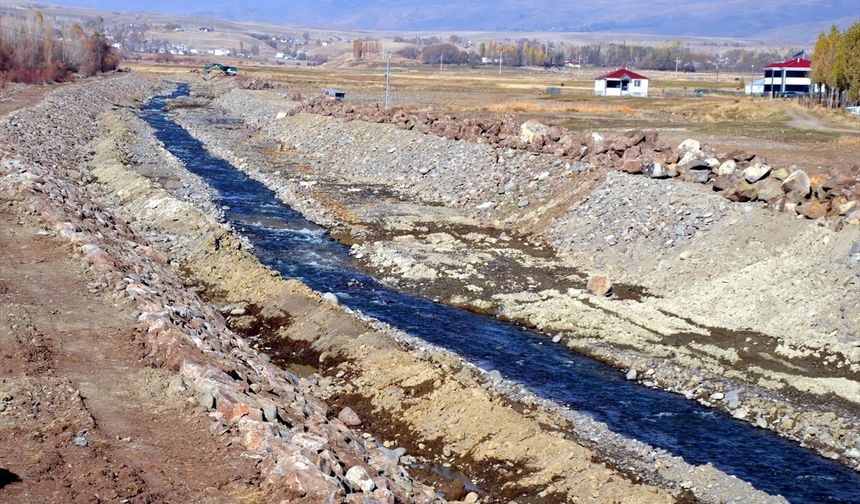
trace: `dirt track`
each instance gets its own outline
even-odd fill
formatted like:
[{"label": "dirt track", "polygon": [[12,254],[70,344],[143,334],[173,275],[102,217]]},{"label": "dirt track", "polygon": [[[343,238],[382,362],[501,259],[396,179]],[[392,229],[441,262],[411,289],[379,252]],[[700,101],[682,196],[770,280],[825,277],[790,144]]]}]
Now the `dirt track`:
[{"label": "dirt track", "polygon": [[188,398],[170,390],[171,374],[148,366],[139,357],[144,349],[136,342],[139,330],[130,310],[89,291],[93,280],[56,238],[39,234],[41,229],[16,223],[15,216],[0,210],[0,377],[3,415],[0,419],[0,442],[5,446],[0,456],[0,466],[8,472],[0,489],[0,498],[5,502],[104,502],[128,499],[134,502],[230,502],[253,495],[263,497],[257,488],[259,476],[256,464],[236,447],[226,447],[207,434],[208,423]]}]

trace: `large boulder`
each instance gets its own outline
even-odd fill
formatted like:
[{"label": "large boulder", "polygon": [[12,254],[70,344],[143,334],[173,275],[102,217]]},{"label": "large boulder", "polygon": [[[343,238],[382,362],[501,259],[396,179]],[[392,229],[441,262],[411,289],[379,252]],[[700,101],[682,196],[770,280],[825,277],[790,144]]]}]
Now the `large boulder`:
[{"label": "large boulder", "polygon": [[737,162],[733,159],[729,159],[724,162],[718,167],[717,172],[717,176],[732,175],[737,168]]},{"label": "large boulder", "polygon": [[771,178],[765,178],[754,184],[757,199],[768,202],[775,200],[783,195],[783,191],[782,184],[777,179]]},{"label": "large boulder", "polygon": [[757,182],[762,179],[768,176],[771,171],[771,167],[767,165],[759,163],[756,163],[744,169],[743,174],[744,178],[747,182],[751,184]]},{"label": "large boulder", "polygon": [[530,120],[523,123],[520,128],[520,139],[530,144],[536,135],[548,136],[550,132],[550,127],[536,120]]},{"label": "large boulder", "polygon": [[596,296],[607,296],[611,294],[612,284],[609,278],[604,275],[594,275],[589,278],[586,288],[587,288],[588,292]]},{"label": "large boulder", "polygon": [[783,190],[786,194],[789,201],[797,203],[808,196],[811,190],[811,182],[809,176],[802,170],[796,170],[789,175],[781,184]]},{"label": "large boulder", "polygon": [[687,152],[691,151],[698,152],[701,150],[701,144],[696,140],[692,139],[688,139],[678,144],[678,150],[683,152]]},{"label": "large boulder", "polygon": [[829,206],[827,204],[814,199],[812,199],[804,202],[796,208],[796,211],[802,215],[810,219],[816,219],[824,217],[827,213]]}]

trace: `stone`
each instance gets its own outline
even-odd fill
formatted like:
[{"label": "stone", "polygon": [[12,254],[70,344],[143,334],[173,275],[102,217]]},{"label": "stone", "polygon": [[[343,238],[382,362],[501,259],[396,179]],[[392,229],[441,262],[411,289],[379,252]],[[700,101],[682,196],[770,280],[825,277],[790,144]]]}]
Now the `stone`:
[{"label": "stone", "polygon": [[754,183],[768,176],[771,171],[771,167],[767,165],[759,163],[757,163],[744,169],[743,174],[745,180],[749,183]]},{"label": "stone", "polygon": [[362,424],[362,420],[356,412],[348,407],[344,407],[338,415],[338,419],[348,426],[352,427],[357,426]]},{"label": "stone", "polygon": [[705,184],[709,182],[711,174],[711,172],[707,170],[699,169],[692,169],[694,170],[689,170],[683,173],[681,177],[682,180],[701,184]]},{"label": "stone", "polygon": [[457,479],[452,479],[447,484],[443,484],[438,490],[444,494],[446,501],[460,501],[465,498],[467,491],[463,482]]},{"label": "stone", "polygon": [[693,170],[706,170],[710,171],[712,168],[710,164],[704,160],[696,159],[680,164],[680,170],[683,172]]},{"label": "stone", "polygon": [[206,392],[199,396],[198,400],[198,404],[204,408],[210,410],[214,408],[215,404],[215,398],[210,392]]},{"label": "stone", "polygon": [[728,175],[732,175],[736,171],[737,167],[737,163],[734,159],[729,159],[720,165],[717,170],[717,175],[722,176]]},{"label": "stone", "polygon": [[89,445],[89,441],[86,437],[89,432],[85,429],[79,431],[73,439],[74,444],[78,446],[84,447]]},{"label": "stone", "polygon": [[517,206],[520,208],[524,208],[530,204],[530,202],[528,198],[523,198],[518,201]]},{"label": "stone", "polygon": [[657,179],[668,178],[668,174],[663,164],[658,162],[653,162],[647,165],[643,171],[643,174],[648,177]]},{"label": "stone", "polygon": [[422,175],[425,175],[431,171],[430,167],[424,166],[419,169],[419,173]]},{"label": "stone", "polygon": [[804,202],[795,209],[800,214],[810,219],[818,219],[824,217],[828,211],[828,206],[817,200],[813,199]]},{"label": "stone", "polygon": [[777,179],[771,178],[765,178],[754,184],[754,187],[756,191],[756,198],[762,201],[770,202],[782,196],[783,194],[782,184]]},{"label": "stone", "polygon": [[538,136],[547,136],[550,132],[550,127],[535,120],[530,120],[523,123],[520,128],[520,138],[527,143],[531,143]]},{"label": "stone", "polygon": [[464,503],[469,504],[474,504],[478,502],[479,498],[478,494],[474,492],[469,492],[463,500]]},{"label": "stone", "polygon": [[776,169],[771,172],[770,176],[780,180],[780,181],[784,181],[789,175],[789,171],[786,168],[783,167]]},{"label": "stone", "polygon": [[186,391],[188,387],[181,376],[174,376],[169,382],[167,389],[168,393],[172,395],[176,395]]},{"label": "stone", "polygon": [[607,296],[611,293],[612,285],[610,279],[605,275],[593,275],[588,280],[586,288],[592,294],[598,296]]},{"label": "stone", "polygon": [[262,409],[263,413],[263,419],[268,422],[272,423],[276,423],[278,416],[277,411],[277,407],[274,402],[264,404]]},{"label": "stone", "polygon": [[725,395],[723,399],[728,407],[728,408],[733,409],[737,408],[740,404],[740,399],[738,390],[729,390]]},{"label": "stone", "polygon": [[787,194],[788,200],[796,203],[808,196],[812,188],[810,179],[804,170],[796,170],[789,175],[781,184],[782,190]]},{"label": "stone", "polygon": [[376,487],[375,483],[365,469],[360,466],[352,466],[347,472],[345,476],[346,480],[350,483],[353,488],[361,489],[362,492],[369,493],[373,491]]},{"label": "stone", "polygon": [[713,181],[713,189],[716,191],[721,191],[735,188],[738,184],[740,179],[730,174],[728,175],[718,175]]},{"label": "stone", "polygon": [[322,299],[328,303],[335,305],[339,305],[339,300],[336,295],[330,292],[327,292],[321,295]]},{"label": "stone", "polygon": [[625,378],[628,380],[636,380],[638,375],[637,371],[635,369],[631,369],[626,373]]},{"label": "stone", "polygon": [[622,171],[633,174],[638,174],[643,173],[643,162],[638,159],[625,159],[621,165],[620,168]]},{"label": "stone", "polygon": [[684,152],[699,152],[701,149],[701,144],[697,140],[691,139],[686,139],[678,145],[678,150]]}]

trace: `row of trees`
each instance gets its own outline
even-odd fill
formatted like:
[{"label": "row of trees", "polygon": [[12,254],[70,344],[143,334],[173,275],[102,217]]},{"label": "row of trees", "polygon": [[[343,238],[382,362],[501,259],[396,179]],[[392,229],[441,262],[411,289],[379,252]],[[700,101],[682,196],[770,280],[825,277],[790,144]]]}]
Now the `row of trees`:
[{"label": "row of trees", "polygon": [[842,33],[835,25],[827,34],[821,31],[816,44],[812,60],[812,83],[819,85],[817,97],[820,103],[826,103],[829,108],[843,106],[847,103],[860,103],[860,22],[856,22]]},{"label": "row of trees", "polygon": [[78,73],[87,76],[115,69],[119,63],[119,56],[109,44],[104,35],[98,32],[88,35],[79,24],[58,28],[45,21],[42,13],[37,11],[20,17],[6,15],[0,18],[0,80],[16,82],[37,83],[59,82],[70,79],[73,73]]},{"label": "row of trees", "polygon": [[577,45],[561,42],[541,42],[534,40],[522,39],[517,41],[499,42],[494,41],[482,42],[476,47],[464,51],[453,43],[436,43],[410,46],[397,52],[402,56],[433,64],[438,63],[441,51],[445,63],[458,63],[479,64],[484,57],[497,62],[501,58],[503,65],[511,67],[530,66],[559,67],[571,61],[584,65],[603,67],[631,67],[649,70],[677,70],[686,72],[705,71],[724,71],[758,73],[764,65],[781,59],[793,49],[783,49],[778,51],[732,48],[717,54],[710,52],[697,52],[679,42],[656,45],[634,45],[622,43],[609,43],[586,45]]}]

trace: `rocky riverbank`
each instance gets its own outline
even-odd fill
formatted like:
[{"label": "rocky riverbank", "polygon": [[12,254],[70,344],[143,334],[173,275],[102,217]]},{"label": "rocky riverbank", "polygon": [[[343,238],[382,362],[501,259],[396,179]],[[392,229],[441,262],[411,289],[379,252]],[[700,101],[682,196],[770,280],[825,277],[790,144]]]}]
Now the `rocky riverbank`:
[{"label": "rocky riverbank", "polygon": [[[688,490],[703,501],[768,500],[764,495],[708,466],[694,468],[665,453],[618,436],[587,417],[544,403],[514,384],[505,383],[452,355],[379,323],[356,316],[344,308],[325,302],[293,281],[283,281],[258,264],[231,236],[221,235],[216,220],[148,183],[137,173],[148,174],[151,170],[146,164],[173,166],[175,161],[161,162],[156,159],[125,167],[101,159],[92,173],[105,197],[146,234],[161,236],[155,241],[181,267],[193,272],[195,279],[214,293],[219,304],[254,306],[270,320],[284,310],[291,322],[276,332],[289,340],[308,340],[317,358],[311,360],[321,375],[314,388],[322,395],[342,404],[349,403],[370,425],[378,425],[386,446],[406,443],[408,459],[455,466],[476,477],[478,486],[490,484],[491,474],[507,474],[501,492],[508,498],[553,502],[578,498],[662,501],[668,497],[653,487],[622,478],[601,463],[585,462],[582,456],[608,461],[610,467],[633,467],[637,477],[682,494]],[[105,152],[121,159],[130,142],[120,121],[105,141]],[[217,233],[219,247],[214,251],[205,233]],[[146,131],[146,126],[127,116],[135,131]],[[145,151],[171,157],[152,146]],[[195,233],[188,232],[188,222],[194,222]],[[372,418],[382,416],[389,421],[378,423]],[[230,318],[241,325],[242,314]],[[528,476],[513,476],[520,470]],[[135,188],[127,192],[117,188]]]},{"label": "rocky riverbank", "polygon": [[[104,156],[104,140],[88,146],[102,132],[98,118],[113,106],[152,92],[159,85],[133,76],[86,82],[55,91],[37,106],[17,112],[1,123],[4,144],[0,188],[5,203],[21,217],[66,241],[96,277],[95,290],[135,309],[143,336],[140,342],[146,362],[174,373],[169,391],[197,405],[196,414],[210,417],[209,433],[228,446],[238,446],[260,467],[260,498],[298,502],[431,502],[439,499],[431,488],[414,482],[388,453],[350,428],[355,423],[334,416],[328,406],[309,391],[309,383],[271,363],[270,359],[229,328],[224,317],[168,267],[173,259],[157,249],[147,236],[137,232],[111,208],[94,199],[85,184],[89,177],[87,166],[110,170],[146,155],[146,151],[124,150],[121,158]],[[116,188],[121,198],[135,193],[134,183]],[[172,203],[164,199],[150,202],[152,213]],[[193,193],[180,182],[173,189],[191,198]],[[203,208],[214,209],[195,195],[193,200]],[[207,231],[227,233],[217,225]],[[134,133],[126,129],[123,134],[133,138]],[[190,179],[176,172],[179,181]]]},{"label": "rocky riverbank", "polygon": [[[280,198],[354,245],[354,254],[387,281],[464,306],[536,326],[572,348],[614,364],[647,385],[672,390],[800,442],[853,466],[858,466],[858,328],[857,226],[838,231],[791,218],[754,203],[732,202],[701,185],[677,180],[663,180],[592,168],[581,173],[556,157],[445,139],[383,125],[333,119],[295,112],[294,104],[253,113],[254,94],[223,93],[215,102],[223,110],[241,110],[256,121],[250,128],[214,132],[188,112],[182,122],[211,148],[278,192]],[[456,195],[489,191],[504,199],[508,214],[492,217],[490,207],[472,208]],[[615,281],[615,293],[608,298],[587,291],[586,279],[603,276]],[[510,177],[520,181],[503,192],[496,181]],[[545,272],[561,273],[552,281]]]}]

